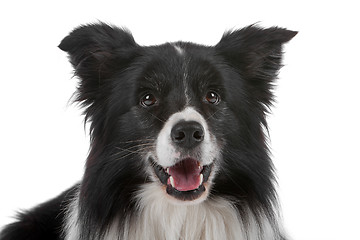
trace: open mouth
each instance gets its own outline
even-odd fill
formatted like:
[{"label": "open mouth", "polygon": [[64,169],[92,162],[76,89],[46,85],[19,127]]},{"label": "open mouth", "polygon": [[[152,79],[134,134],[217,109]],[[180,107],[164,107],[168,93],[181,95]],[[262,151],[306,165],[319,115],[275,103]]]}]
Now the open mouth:
[{"label": "open mouth", "polygon": [[186,201],[190,201],[199,198],[206,189],[204,185],[207,181],[209,177],[212,168],[212,164],[203,166],[196,160],[192,158],[186,158],[179,162],[175,165],[170,167],[164,168],[156,163],[151,159],[150,160],[157,176],[163,185],[164,184],[166,187],[166,192],[170,195],[180,200]]}]

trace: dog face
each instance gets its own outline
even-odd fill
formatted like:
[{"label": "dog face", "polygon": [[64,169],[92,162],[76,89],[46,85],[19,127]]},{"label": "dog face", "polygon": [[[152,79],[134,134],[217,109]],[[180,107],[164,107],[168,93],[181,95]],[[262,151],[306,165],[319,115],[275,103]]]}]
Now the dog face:
[{"label": "dog face", "polygon": [[166,195],[181,201],[197,201],[205,199],[210,189],[211,181],[215,174],[217,165],[221,158],[221,147],[223,143],[222,135],[227,133],[223,128],[223,120],[226,113],[226,101],[223,82],[216,65],[210,62],[215,60],[211,49],[183,43],[176,43],[148,49],[152,53],[146,54],[149,58],[142,65],[146,66],[141,78],[137,82],[137,96],[139,104],[133,110],[135,116],[140,117],[132,121],[141,120],[142,132],[152,134],[149,150],[143,153],[143,160],[149,165],[147,173],[153,181],[158,182]]},{"label": "dog face", "polygon": [[281,46],[297,33],[279,28],[261,29],[253,26],[237,31],[226,33],[216,46],[210,47],[181,42],[146,47],[138,46],[130,33],[125,30],[103,24],[96,24],[80,27],[63,40],[59,47],[68,52],[76,74],[80,79],[76,101],[81,102],[85,109],[85,119],[91,122],[91,147],[81,188],[84,204],[100,210],[93,215],[110,214],[117,204],[131,201],[139,188],[150,183],[156,184],[161,191],[162,197],[174,202],[195,204],[203,201],[211,194],[233,195],[237,198],[245,196],[256,197],[256,202],[266,201],[272,193],[272,166],[269,160],[264,136],[262,129],[266,127],[265,114],[272,101],[271,87],[281,63]]}]

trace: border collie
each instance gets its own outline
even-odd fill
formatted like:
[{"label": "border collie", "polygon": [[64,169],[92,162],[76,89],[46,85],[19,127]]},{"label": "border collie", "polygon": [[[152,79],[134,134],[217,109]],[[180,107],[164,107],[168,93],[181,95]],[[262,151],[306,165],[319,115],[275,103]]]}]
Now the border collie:
[{"label": "border collie", "polygon": [[216,46],[206,46],[182,41],[153,46],[141,46],[136,43],[128,30],[101,23],[80,26],[63,39],[58,48],[67,52],[75,73],[79,80],[75,101],[80,103],[84,110],[85,119],[90,125],[91,144],[82,181],[55,198],[19,215],[17,221],[5,227],[0,236],[1,240],[63,239],[68,240],[180,240],[215,240],[224,239],[255,240],[273,240],[286,239],[281,223],[276,193],[275,175],[266,140],[267,123],[266,116],[273,101],[272,91],[282,59],[282,46],[295,36],[297,32],[275,27],[265,29],[252,25],[239,30],[227,31]]}]

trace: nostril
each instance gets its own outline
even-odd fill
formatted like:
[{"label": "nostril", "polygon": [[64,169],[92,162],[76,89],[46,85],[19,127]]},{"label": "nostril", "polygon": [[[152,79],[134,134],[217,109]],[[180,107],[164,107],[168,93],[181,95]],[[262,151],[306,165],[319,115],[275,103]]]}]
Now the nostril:
[{"label": "nostril", "polygon": [[185,133],[181,131],[177,132],[177,135],[175,136],[174,137],[175,140],[180,142],[181,141],[185,138]]},{"label": "nostril", "polygon": [[197,141],[202,141],[204,136],[203,131],[195,131],[193,135],[193,138]]}]

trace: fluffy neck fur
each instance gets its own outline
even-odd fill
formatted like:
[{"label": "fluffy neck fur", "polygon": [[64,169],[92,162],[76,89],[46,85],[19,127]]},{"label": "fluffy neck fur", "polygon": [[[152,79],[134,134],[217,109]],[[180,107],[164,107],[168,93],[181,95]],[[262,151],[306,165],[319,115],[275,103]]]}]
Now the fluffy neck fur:
[{"label": "fluffy neck fur", "polygon": [[[102,238],[94,236],[94,239],[109,240],[127,240],[138,239],[161,240],[199,240],[226,239],[230,240],[234,239],[241,240],[277,240],[282,239],[279,233],[277,224],[273,223],[264,215],[257,219],[249,208],[245,214],[246,218],[240,215],[236,207],[229,201],[220,197],[210,198],[200,204],[192,205],[177,205],[169,201],[164,195],[159,187],[156,183],[147,184],[137,195],[137,211],[131,216],[127,216],[124,226],[118,226],[116,219],[109,228]],[[81,239],[81,234],[79,231],[78,206],[78,198],[76,197],[70,206],[67,217],[66,228],[66,240],[76,240]]]}]

